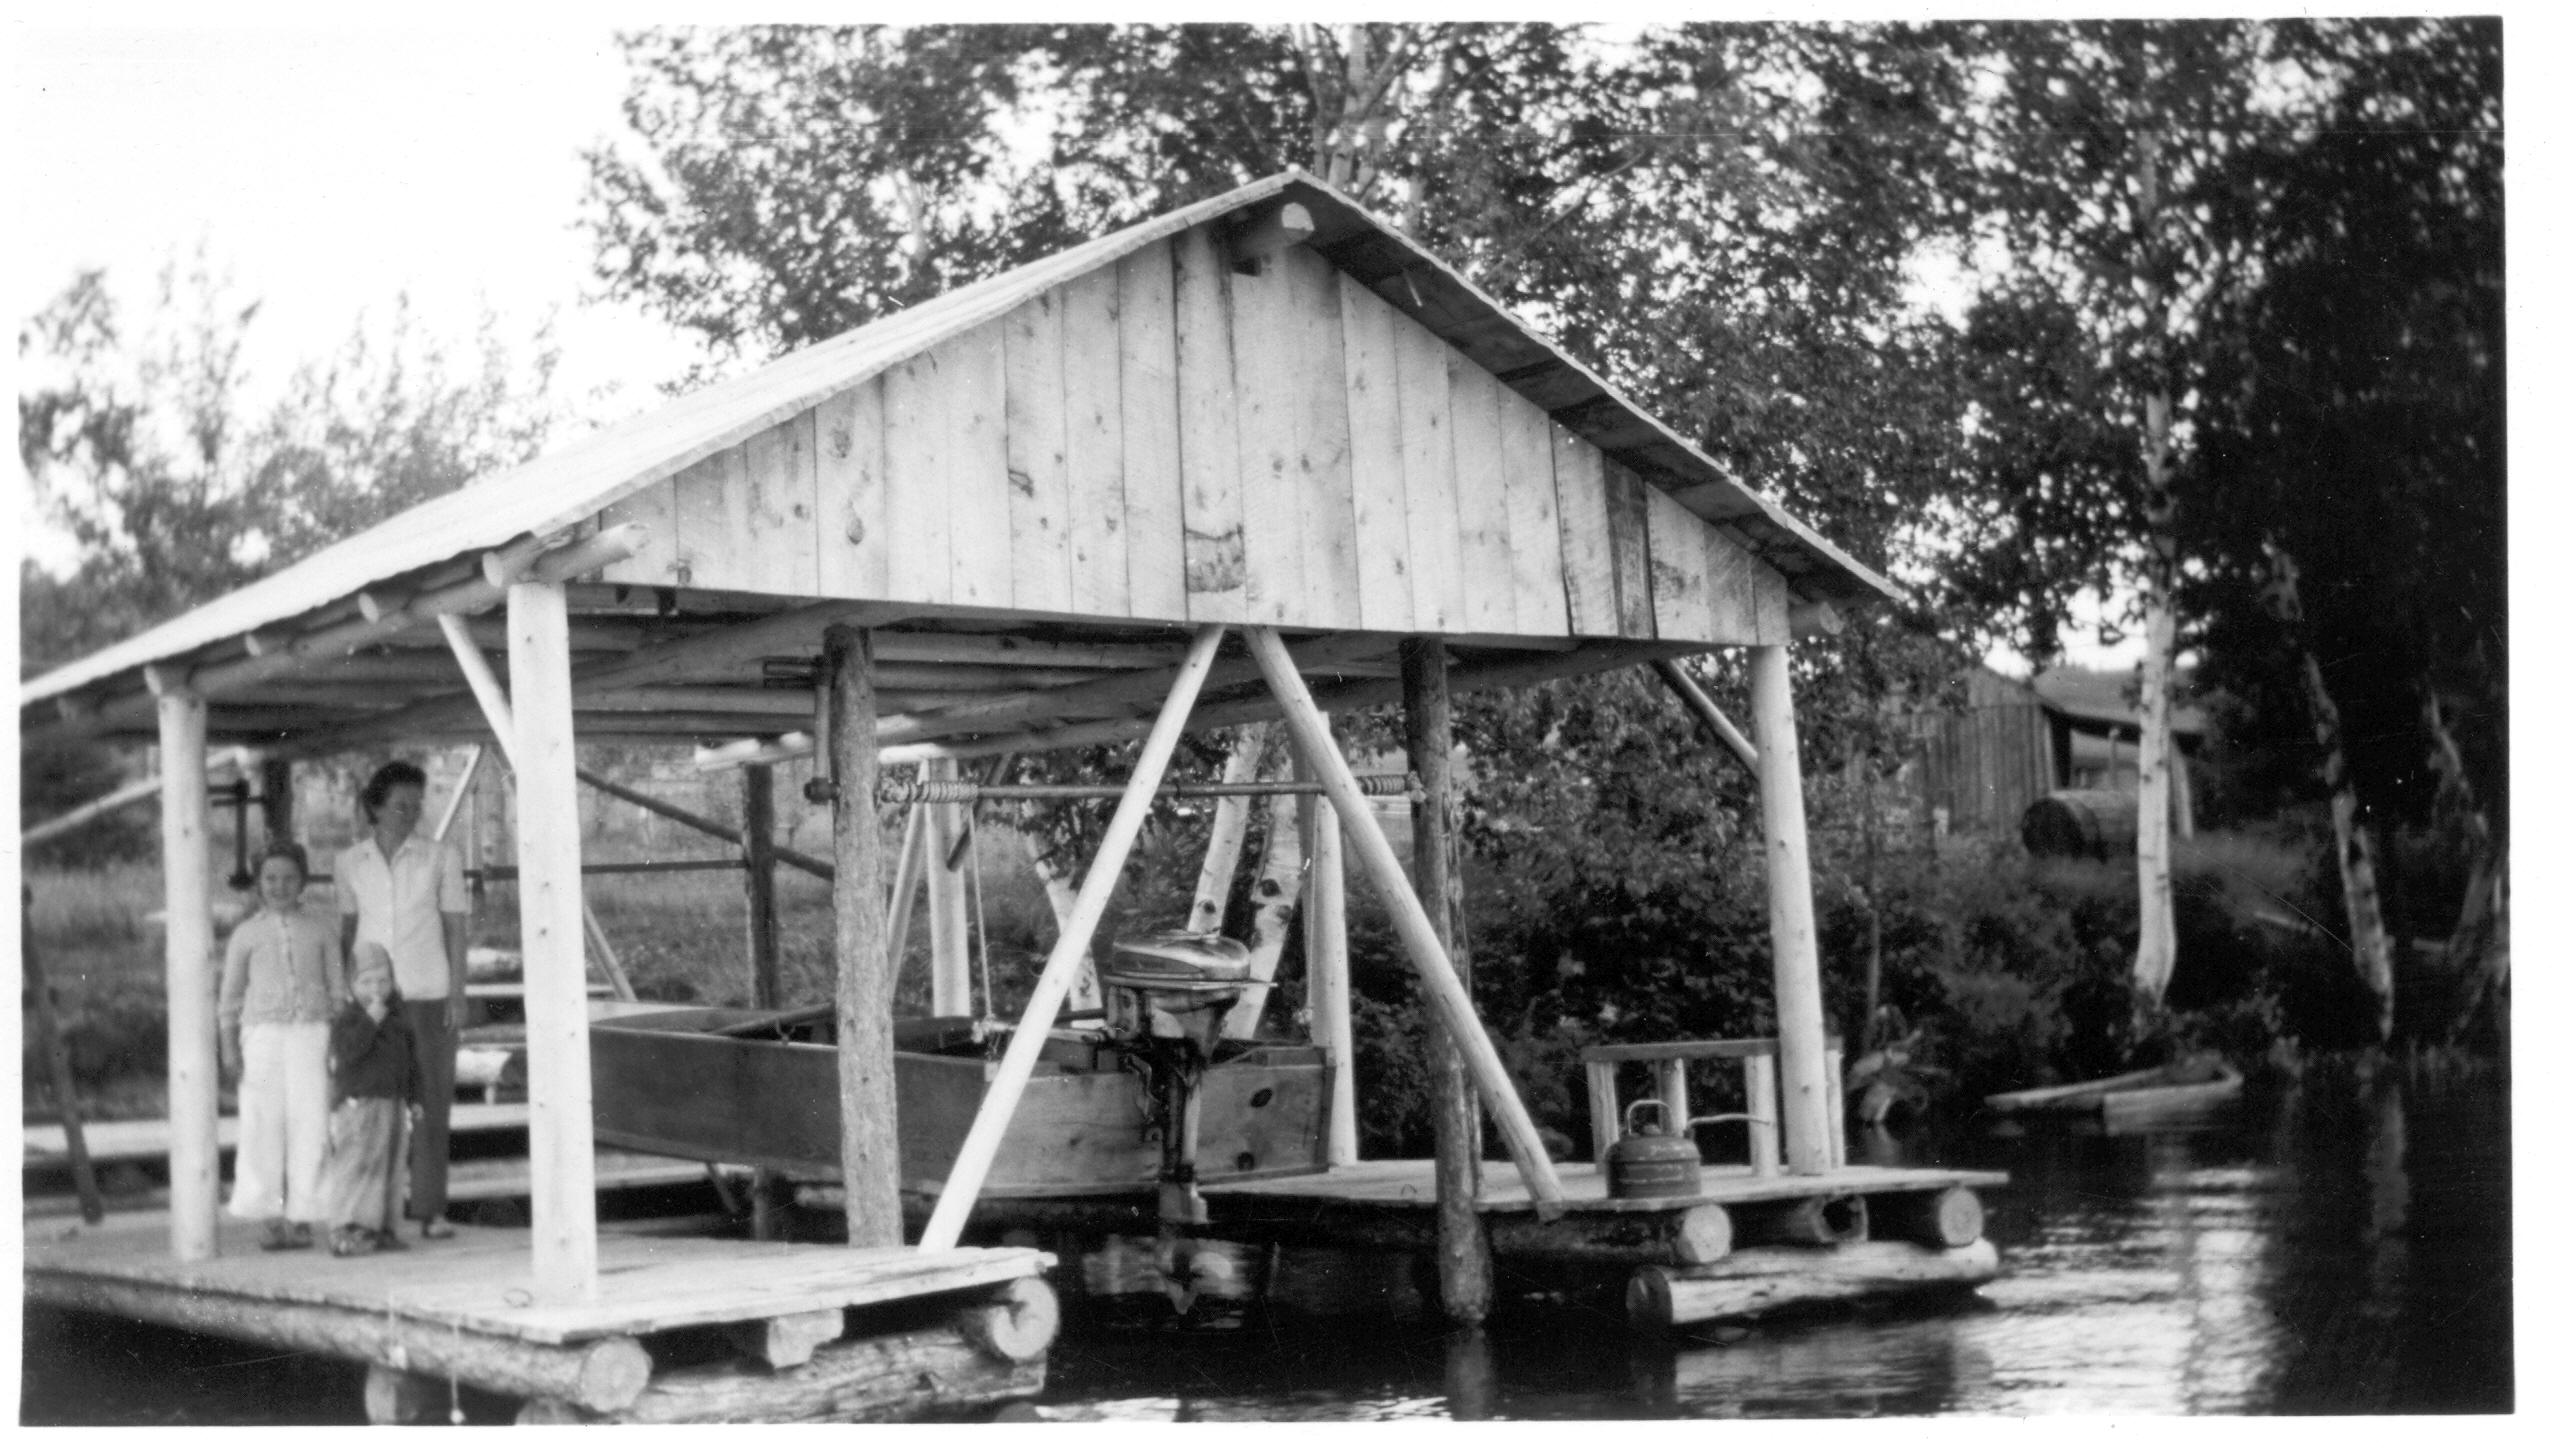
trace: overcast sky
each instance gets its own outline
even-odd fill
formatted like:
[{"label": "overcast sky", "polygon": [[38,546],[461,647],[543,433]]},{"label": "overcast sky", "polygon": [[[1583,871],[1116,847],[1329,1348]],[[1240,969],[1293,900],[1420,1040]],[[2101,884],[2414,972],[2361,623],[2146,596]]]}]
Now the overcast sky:
[{"label": "overcast sky", "polygon": [[12,125],[21,224],[9,229],[8,299],[20,319],[34,312],[82,267],[105,267],[119,294],[139,304],[161,265],[198,245],[266,307],[251,330],[255,371],[267,376],[333,350],[364,312],[384,315],[404,288],[429,329],[459,338],[473,330],[483,298],[510,338],[524,337],[555,308],[570,396],[608,382],[643,388],[679,370],[684,353],[667,332],[626,308],[587,303],[589,247],[573,228],[584,174],[579,152],[618,130],[623,70],[606,28],[501,33],[289,28],[67,30],[17,26]]}]

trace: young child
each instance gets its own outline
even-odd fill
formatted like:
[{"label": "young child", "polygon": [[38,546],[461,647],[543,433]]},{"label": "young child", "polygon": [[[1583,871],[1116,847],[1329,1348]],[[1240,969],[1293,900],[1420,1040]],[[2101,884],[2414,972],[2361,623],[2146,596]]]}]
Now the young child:
[{"label": "young child", "polygon": [[336,1226],[330,1245],[333,1254],[345,1256],[406,1247],[394,1232],[404,1178],[401,1141],[408,1105],[417,1091],[410,1065],[410,1029],[397,996],[388,951],[376,942],[357,945],[352,985],[353,999],[337,1016],[329,1032],[329,1061],[335,1100],[328,1124],[327,1154],[321,1177],[320,1206]]},{"label": "young child", "polygon": [[238,1078],[240,1133],[229,1212],[266,1221],[261,1247],[270,1251],[309,1247],[319,1215],[318,1179],[327,1138],[329,1020],[347,996],[338,934],[330,923],[300,906],[308,861],[298,845],[273,842],[258,858],[256,886],[262,910],[234,930],[227,945],[217,1001],[222,1067]]}]

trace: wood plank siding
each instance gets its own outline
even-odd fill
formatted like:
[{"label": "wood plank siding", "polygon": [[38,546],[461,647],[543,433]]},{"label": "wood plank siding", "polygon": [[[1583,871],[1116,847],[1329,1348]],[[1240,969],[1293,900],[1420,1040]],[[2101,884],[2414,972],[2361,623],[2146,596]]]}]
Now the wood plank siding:
[{"label": "wood plank siding", "polygon": [[1172,623],[1215,621],[1499,638],[1607,637],[1717,644],[1775,643],[1789,637],[1786,579],[1741,537],[1701,517],[1310,246],[1293,248],[1237,272],[1213,228],[1196,227],[1069,280],[610,506],[600,522],[646,521],[646,549],[602,575],[613,582],[954,606],[1022,614]]}]

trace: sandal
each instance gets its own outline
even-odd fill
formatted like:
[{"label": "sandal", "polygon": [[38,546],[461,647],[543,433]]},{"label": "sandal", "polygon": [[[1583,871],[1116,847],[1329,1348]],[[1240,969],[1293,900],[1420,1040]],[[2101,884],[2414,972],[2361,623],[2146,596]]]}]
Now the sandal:
[{"label": "sandal", "polygon": [[332,1234],[329,1250],[334,1257],[345,1257],[368,1255],[374,1252],[377,1246],[374,1236],[369,1232],[357,1226],[348,1225],[339,1228]]},{"label": "sandal", "polygon": [[297,1241],[294,1232],[297,1226],[282,1218],[266,1220],[259,1247],[269,1252],[290,1250],[310,1246],[306,1232]]},{"label": "sandal", "polygon": [[378,1251],[407,1251],[410,1246],[393,1232],[386,1230],[372,1232],[370,1237],[373,1248]]},{"label": "sandal", "polygon": [[446,1240],[452,1238],[455,1232],[454,1227],[448,1219],[438,1216],[421,1222],[418,1232],[419,1238],[431,1240]]}]

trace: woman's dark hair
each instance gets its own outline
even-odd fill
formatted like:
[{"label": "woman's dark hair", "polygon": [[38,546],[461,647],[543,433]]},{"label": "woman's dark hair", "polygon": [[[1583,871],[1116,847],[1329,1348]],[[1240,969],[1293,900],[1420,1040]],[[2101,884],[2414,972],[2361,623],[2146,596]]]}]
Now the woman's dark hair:
[{"label": "woman's dark hair", "polygon": [[404,785],[414,785],[422,791],[428,783],[423,769],[405,760],[392,760],[379,767],[368,780],[360,794],[360,800],[367,824],[376,823],[378,811],[392,789]]},{"label": "woman's dark hair", "polygon": [[290,861],[306,881],[311,874],[307,854],[303,847],[292,841],[270,841],[259,850],[253,862],[258,874],[262,874],[262,867],[269,859],[282,859]]}]

